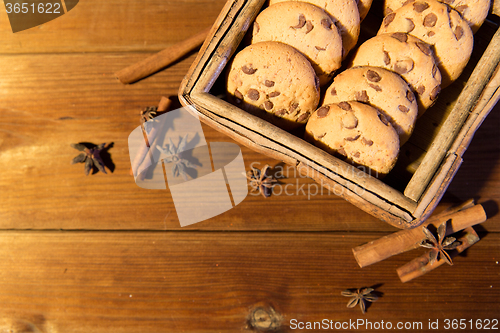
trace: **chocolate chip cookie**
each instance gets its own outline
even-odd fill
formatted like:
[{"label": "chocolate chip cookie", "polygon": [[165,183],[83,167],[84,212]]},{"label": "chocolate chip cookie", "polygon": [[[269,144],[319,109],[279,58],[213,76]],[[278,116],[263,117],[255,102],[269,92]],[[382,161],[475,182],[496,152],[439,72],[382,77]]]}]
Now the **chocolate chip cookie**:
[{"label": "chocolate chip cookie", "polygon": [[228,97],[233,104],[282,128],[288,130],[304,125],[319,103],[319,81],[310,63],[301,53],[291,46],[278,42],[269,41],[256,43],[249,46],[237,53],[230,65],[227,80],[227,87]]},{"label": "chocolate chip cookie", "polygon": [[[441,2],[445,3],[460,13],[469,25],[474,33],[481,27],[487,16],[490,8],[491,2],[490,0],[438,0]],[[384,0],[384,15],[388,15],[408,3],[414,2],[417,0]]]},{"label": "chocolate chip cookie", "polygon": [[417,0],[403,6],[385,17],[378,34],[397,32],[405,32],[412,35],[433,46],[438,66],[442,76],[441,88],[445,88],[459,77],[470,58],[473,47],[473,35],[469,26],[459,13],[443,3],[433,0]]},{"label": "chocolate chip cookie", "polygon": [[324,150],[344,158],[355,165],[367,167],[366,171],[374,171],[376,176],[382,176],[388,173],[396,163],[399,151],[399,136],[385,116],[372,106],[354,101],[323,105],[313,113],[306,126],[306,139]]},{"label": "chocolate chip cookie", "polygon": [[325,94],[323,105],[353,100],[368,104],[375,107],[382,112],[392,125],[400,137],[400,144],[403,145],[409,138],[413,131],[418,112],[418,107],[415,96],[406,82],[401,76],[391,71],[378,67],[362,66],[348,69],[337,75]]},{"label": "chocolate chip cookie", "polygon": [[341,67],[342,55],[342,41],[341,36],[331,18],[325,11],[318,7],[306,2],[289,1],[271,5],[262,11],[257,17],[254,22],[252,42],[273,41],[282,42],[292,46],[301,52],[311,63],[320,81],[321,85],[326,84],[331,78],[336,70]]},{"label": "chocolate chip cookie", "polygon": [[[360,17],[357,5],[355,0],[344,0],[340,1],[332,0],[308,0],[305,1],[321,8],[331,16],[341,34],[344,48],[344,57],[348,54],[350,50],[354,48],[358,39],[360,31]],[[279,2],[290,1],[290,0],[269,0],[269,6]],[[291,0],[293,1],[302,1],[300,0]]]},{"label": "chocolate chip cookie", "polygon": [[430,46],[421,40],[406,33],[400,32],[396,33],[380,34],[369,39],[359,47],[352,60],[351,67],[358,66],[367,66],[382,67],[395,72],[402,76],[412,89],[416,96],[419,109],[419,117],[425,112],[427,108],[434,104],[440,91],[441,75],[432,50]]}]

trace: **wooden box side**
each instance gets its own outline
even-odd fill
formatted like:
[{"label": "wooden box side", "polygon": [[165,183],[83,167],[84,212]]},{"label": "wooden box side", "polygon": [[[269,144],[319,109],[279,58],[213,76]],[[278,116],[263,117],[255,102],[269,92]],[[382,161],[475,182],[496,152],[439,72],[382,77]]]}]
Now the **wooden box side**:
[{"label": "wooden box side", "polygon": [[[436,172],[441,165],[446,156],[455,152],[450,149],[455,142],[460,139],[459,135],[464,127],[467,120],[474,116],[473,109],[479,100],[481,95],[488,87],[497,84],[495,81],[491,81],[500,61],[500,29],[497,29],[486,50],[477,64],[468,80],[466,85],[462,90],[454,106],[426,154],[422,162],[405,188],[404,195],[416,201],[420,200],[422,195],[431,182],[432,178],[436,176]],[[492,96],[487,96],[489,100]]]},{"label": "wooden box side", "polygon": [[497,65],[494,73],[483,90],[481,95],[466,121],[459,132],[450,149],[445,161],[442,163],[441,168],[433,179],[420,200],[414,215],[420,216],[420,219],[424,220],[431,214],[451,182],[463,160],[462,157],[469,145],[475,133],[492,109],[500,99],[500,65]]}]

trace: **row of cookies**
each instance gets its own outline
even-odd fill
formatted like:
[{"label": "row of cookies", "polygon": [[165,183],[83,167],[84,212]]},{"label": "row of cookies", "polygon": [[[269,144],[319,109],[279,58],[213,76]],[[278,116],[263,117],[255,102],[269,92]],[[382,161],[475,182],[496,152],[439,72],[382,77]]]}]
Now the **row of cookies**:
[{"label": "row of cookies", "polygon": [[[320,88],[318,79],[309,61],[293,47],[279,42],[260,42],[247,47],[237,54],[232,63],[228,78],[228,90],[233,91],[233,102],[245,110],[286,130],[290,130],[306,123],[305,139],[325,150],[354,164],[367,167],[365,171],[377,175],[387,174],[392,168],[398,156],[400,141],[398,134],[387,117],[376,108],[364,102],[376,103],[379,99],[383,108],[392,107],[403,117],[416,117],[417,111],[416,99],[404,80],[390,71],[374,67],[359,67],[348,70],[338,75],[336,79],[347,75],[343,83],[337,85],[336,96],[349,102],[340,101],[329,103],[316,110],[320,97]],[[354,90],[350,88],[351,84],[358,85],[362,78],[366,89]],[[402,132],[412,132],[407,127],[399,126]],[[401,123],[414,124],[411,121],[396,119]],[[335,97],[331,92],[336,90],[330,86],[330,96]]]},{"label": "row of cookies", "polygon": [[[252,44],[238,53],[233,60],[227,78],[227,90],[232,101],[242,108],[278,126],[287,130],[306,124],[315,111],[326,119],[328,114],[342,125],[346,132],[334,131],[339,140],[344,140],[350,144],[339,150],[343,155],[352,155],[349,161],[361,165],[368,165],[378,173],[388,173],[399,150],[399,140],[391,125],[379,111],[367,105],[355,102],[351,103],[340,103],[339,112],[350,110],[350,119],[331,112],[320,112],[316,111],[320,98],[320,86],[328,82],[333,74],[340,66],[347,53],[356,45],[361,17],[354,2],[324,1],[316,0],[316,5],[299,1],[293,2],[280,2],[271,0],[270,6],[263,10],[255,19],[252,36]],[[385,75],[381,73],[385,79],[380,83],[385,91],[388,85]],[[383,134],[386,127],[392,131],[393,137]],[[330,134],[322,140],[331,140],[334,136]],[[323,149],[336,153],[324,145]],[[374,119],[378,122],[378,126],[372,123]],[[335,123],[329,128],[334,129]]]},{"label": "row of cookies", "polygon": [[[408,0],[398,8],[390,11],[384,18],[377,35],[363,43],[356,51],[350,64],[352,68],[336,77],[333,84],[327,89],[324,99],[324,104],[352,99],[373,105],[384,113],[400,136],[400,145],[404,144],[412,133],[416,119],[434,104],[442,87],[446,87],[459,77],[471,56],[473,44],[472,30],[459,13],[444,3],[434,0]],[[367,66],[380,67],[377,71],[388,70],[393,73],[384,72],[385,77],[393,76],[391,85],[386,85],[383,90],[379,82],[375,85],[369,78],[373,76],[374,69],[355,69],[359,66]],[[418,112],[415,113],[414,98],[418,106]],[[399,76],[407,83],[409,88],[403,85]],[[415,94],[416,98],[410,94],[409,87]],[[405,100],[413,105],[404,104]],[[483,23],[475,21],[477,26]],[[386,0],[386,5],[392,1]]]},{"label": "row of cookies", "polygon": [[278,0],[270,0],[269,5],[256,18],[253,25],[252,44],[264,41],[275,41],[284,43],[294,47],[304,55],[311,63],[322,85],[326,84],[340,67],[342,61],[350,51],[356,46],[360,31],[360,14],[355,0],[336,1],[330,0],[288,1]]},{"label": "row of cookies", "polygon": [[[422,15],[421,24],[412,22],[420,18],[391,12],[384,20],[382,29],[389,27],[400,15],[406,25],[398,22],[395,29],[407,30],[403,32],[385,33],[361,45],[354,58],[352,68],[338,75],[325,94],[323,106],[316,110],[320,96],[320,85],[328,81],[352,46],[347,41],[357,40],[359,29],[348,29],[320,7],[332,9],[332,2],[324,1],[316,7],[300,2],[273,2],[255,20],[253,34],[253,44],[242,51],[235,57],[228,75],[228,91],[234,102],[250,112],[288,130],[306,123],[306,139],[332,153],[342,156],[354,164],[365,166],[379,174],[386,174],[395,164],[400,147],[411,135],[418,113],[422,114],[435,100],[440,90],[441,74],[432,47],[406,32],[417,31],[418,25],[432,25],[438,29],[442,20],[432,9]],[[452,19],[449,24],[457,41],[464,37],[462,22]],[[421,14],[436,4],[418,1],[412,3],[413,11]],[[443,33],[428,29],[427,34],[443,37]],[[470,40],[466,31],[464,40]]]},{"label": "row of cookies", "polygon": [[306,126],[305,139],[326,151],[359,167],[369,173],[380,177],[388,173],[394,166],[398,157],[400,145],[407,141],[413,130],[418,112],[417,102],[414,94],[404,79],[390,70],[371,66],[356,66],[337,75],[333,83],[326,90],[321,107],[311,114]]},{"label": "row of cookies", "polygon": [[[398,134],[400,145],[404,144],[412,133],[417,117],[422,115],[436,100],[441,88],[450,85],[462,72],[472,53],[473,39],[472,27],[479,27],[484,20],[466,21],[458,12],[446,4],[433,0],[423,1],[408,0],[397,9],[389,10],[377,35],[361,45],[355,53],[351,63],[351,68],[337,75],[325,94],[322,107],[312,116],[306,127],[307,138],[324,149],[344,156],[353,163],[367,166],[383,174],[387,173],[395,163],[397,159],[394,131]],[[339,103],[349,103],[350,108],[358,102],[366,103],[377,108],[382,114],[382,123],[389,122],[392,126],[383,127],[376,120],[374,110],[357,111],[365,120],[371,112],[372,123],[381,131],[376,139],[384,138],[378,142],[365,138],[366,128],[356,123],[358,127],[352,128],[334,118],[345,112],[346,108],[339,107]],[[380,160],[373,161],[373,150],[366,146],[376,146]],[[462,3],[458,9],[467,14],[468,7]],[[333,111],[336,116],[326,117],[326,110]],[[482,10],[488,13],[489,1]]]},{"label": "row of cookies", "polygon": [[[370,138],[374,143],[374,147],[365,147],[359,141],[354,148],[351,142],[346,146],[346,140],[329,141],[328,145],[331,150],[339,151],[349,160],[357,164],[367,165],[372,169],[382,174],[388,173],[396,163],[400,146],[404,144],[412,134],[418,115],[423,113],[436,99],[440,90],[441,76],[430,46],[413,36],[403,33],[380,34],[368,40],[357,49],[351,63],[352,67],[337,75],[326,91],[323,100],[323,106],[330,106],[334,103],[357,101],[373,107],[376,111],[363,111],[374,113],[378,112],[381,120],[386,126],[382,127],[378,124],[379,129],[378,136]],[[336,131],[328,132],[326,136],[311,123],[306,128],[310,140],[317,145],[324,145],[327,135],[337,137]],[[374,155],[373,149],[377,150],[377,155],[381,157],[375,166],[372,161],[366,161],[365,154],[357,155],[361,147]],[[318,116],[314,114],[311,118],[317,120]]]},{"label": "row of cookies", "polygon": [[399,154],[400,146],[406,142],[412,133],[418,113],[418,108],[415,96],[408,84],[400,75],[384,68],[369,66],[357,66],[346,70],[336,76],[331,86],[327,89],[322,105],[310,118],[306,126],[306,140],[327,151],[355,165],[366,167],[365,171],[379,177],[387,174],[394,167]]},{"label": "row of cookies", "polygon": [[253,24],[251,44],[236,55],[229,70],[227,80],[227,90],[230,100],[242,108],[287,130],[305,125],[309,116],[318,107],[321,86],[329,82],[351,49],[355,48],[360,32],[360,22],[366,15],[371,5],[371,0],[347,0],[343,1],[329,0],[290,1],[270,0],[269,5],[260,12]]}]

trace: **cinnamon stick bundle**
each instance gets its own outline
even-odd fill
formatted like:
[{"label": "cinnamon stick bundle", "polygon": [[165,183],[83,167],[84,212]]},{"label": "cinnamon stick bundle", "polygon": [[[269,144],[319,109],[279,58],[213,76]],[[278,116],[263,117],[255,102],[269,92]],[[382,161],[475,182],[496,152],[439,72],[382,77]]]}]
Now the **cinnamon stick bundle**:
[{"label": "cinnamon stick bundle", "polygon": [[[433,270],[438,267],[442,265],[446,262],[444,259],[437,260],[433,263],[430,262],[429,251],[421,256],[416,258],[408,263],[402,266],[397,269],[397,273],[402,283],[407,282],[413,279],[421,276],[428,272]],[[462,252],[474,244],[479,241],[479,237],[472,226],[464,230],[465,234],[457,240],[461,242],[461,243],[455,250],[457,254]]]},{"label": "cinnamon stick bundle", "polygon": [[486,221],[487,217],[482,205],[478,204],[471,207],[454,212],[442,214],[429,219],[428,221],[416,228],[407,230],[402,230],[363,245],[357,247],[353,249],[354,256],[360,267],[364,267],[383,260],[395,255],[417,248],[425,236],[422,228],[431,224],[437,227],[448,220],[446,235],[452,234],[459,231],[480,223]]}]

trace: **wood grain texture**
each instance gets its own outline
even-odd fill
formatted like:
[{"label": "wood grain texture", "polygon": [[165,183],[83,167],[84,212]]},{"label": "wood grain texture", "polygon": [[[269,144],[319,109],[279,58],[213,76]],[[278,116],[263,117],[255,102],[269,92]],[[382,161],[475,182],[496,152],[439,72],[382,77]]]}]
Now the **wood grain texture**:
[{"label": "wood grain texture", "polygon": [[[5,166],[0,176],[2,203],[0,210],[0,225],[4,228],[73,229],[167,229],[179,227],[172,200],[168,192],[149,191],[138,188],[128,174],[130,166],[127,141],[129,133],[139,124],[139,111],[146,106],[156,105],[161,95],[175,95],[179,84],[194,56],[134,85],[126,86],[119,83],[112,75],[116,70],[141,58],[141,54],[113,54],[46,54],[10,56],[6,59],[0,59],[0,70],[11,73],[5,78],[0,117],[0,162]],[[257,168],[267,163],[277,167],[276,172],[283,170],[286,178],[281,186],[281,194],[265,200],[257,196],[249,196],[242,206],[204,223],[209,228],[226,228],[232,226],[245,229],[322,229],[391,230],[388,226],[324,190],[310,180],[301,176],[292,168],[277,166],[278,162],[242,147],[248,170],[254,161]],[[96,143],[113,142],[114,146],[108,151],[115,168],[108,176],[99,173],[85,178],[82,165],[70,165],[71,159],[79,153],[69,145],[80,141]],[[208,141],[228,141],[226,137],[206,126],[204,130]],[[283,212],[275,215],[256,209],[264,203],[271,203],[269,210]],[[201,223],[192,228],[204,228]]]},{"label": "wood grain texture", "polygon": [[37,27],[13,34],[9,22],[6,11],[0,11],[0,54],[102,52],[124,51],[143,52],[159,51],[175,43],[190,37],[193,33],[200,31],[213,23],[225,2],[224,0],[209,1],[205,0],[197,1],[154,0],[150,1],[122,0],[101,1],[95,0],[85,0],[79,2],[75,8],[60,18]]},{"label": "wood grain texture", "polygon": [[[130,165],[127,144],[128,135],[139,124],[138,117],[139,111],[146,106],[157,104],[161,95],[175,95],[179,84],[193,59],[193,55],[138,84],[129,86],[122,85],[112,76],[115,71],[141,59],[143,55],[137,53],[46,54],[13,55],[0,58],[0,71],[9,74],[3,77],[0,131],[0,163],[5,167],[0,175],[1,197],[3,203],[0,207],[0,227],[5,228],[70,229],[170,229],[179,227],[170,194],[139,189],[128,175]],[[283,230],[394,230],[388,226],[333,195],[323,191],[310,180],[283,166],[290,173],[281,189],[281,194],[265,200],[259,197],[249,196],[242,205],[220,216],[196,225],[191,228],[225,228]],[[464,156],[467,177],[451,185],[454,195],[446,197],[444,203],[461,202],[473,196],[485,201],[499,198],[498,157],[499,149],[497,131],[500,117],[497,106],[483,125],[479,141]],[[82,141],[97,143],[115,142],[109,153],[116,169],[108,175],[98,174],[84,178],[83,166],[70,164],[71,159],[78,154],[68,144]],[[276,167],[279,163],[242,147],[247,169],[255,161],[260,168],[266,163]],[[229,139],[205,125],[204,130],[209,141],[223,141]],[[291,183],[288,188],[291,195],[283,195],[286,183]],[[487,223],[499,231],[498,222]],[[281,212],[269,215],[268,211]]]},{"label": "wood grain texture", "polygon": [[[427,328],[428,320],[455,318],[473,319],[498,318],[499,276],[498,234],[487,235],[454,261],[456,265],[443,267],[406,284],[400,283],[395,269],[424,252],[416,250],[364,269],[358,268],[350,249],[361,242],[369,241],[374,235],[323,233],[298,233],[151,232],[5,232],[0,232],[0,243],[7,245],[0,248],[0,300],[2,304],[0,329],[7,331],[12,322],[30,322],[42,332],[138,332],[235,332],[246,331],[246,320],[253,307],[264,304],[272,307],[282,315],[284,332],[295,331],[287,328],[293,318],[303,321],[320,321],[326,318],[334,321],[364,320],[392,322],[395,326],[398,321],[420,321],[424,323],[423,332],[431,332]],[[383,296],[362,315],[359,308],[351,309],[346,308],[348,299],[339,294],[343,289],[374,285]]]},{"label": "wood grain texture", "polygon": [[[194,52],[164,70],[133,85],[121,85],[113,73],[186,38],[214,22],[225,1],[186,0],[108,1],[84,0],[63,17],[34,28],[13,35],[4,10],[0,10],[0,264],[0,332],[194,332],[253,332],[247,328],[249,316],[255,308],[276,309],[286,333],[291,319],[347,321],[361,319],[386,322],[439,320],[442,325],[445,318],[481,319],[498,317],[500,260],[500,148],[499,143],[500,105],[496,105],[476,134],[463,158],[463,163],[435,212],[473,197],[485,206],[489,219],[477,229],[482,239],[456,259],[453,267],[445,266],[403,285],[395,270],[422,253],[420,248],[361,269],[354,259],[351,248],[393,233],[396,229],[364,212],[334,194],[320,193],[312,180],[274,160],[241,146],[246,169],[271,165],[281,184],[268,200],[252,194],[234,209],[201,223],[181,229],[170,192],[140,189],[129,174],[130,162],[127,140],[131,131],[139,125],[139,111],[145,107],[156,105],[162,96],[176,95],[179,85],[195,57]],[[69,144],[83,141],[95,143],[110,142],[108,174],[98,173],[85,177],[82,164],[70,165],[77,153]],[[376,285],[383,297],[362,315],[359,309],[346,309],[348,299],[339,295],[342,289]],[[203,130],[208,142],[234,141],[203,124]],[[425,327],[418,332],[432,332]]]},{"label": "wood grain texture", "polygon": [[123,69],[114,74],[122,83],[127,84],[133,83],[141,79],[153,74],[170,65],[202,45],[211,27],[208,27],[185,40],[171,46],[141,61]]}]

